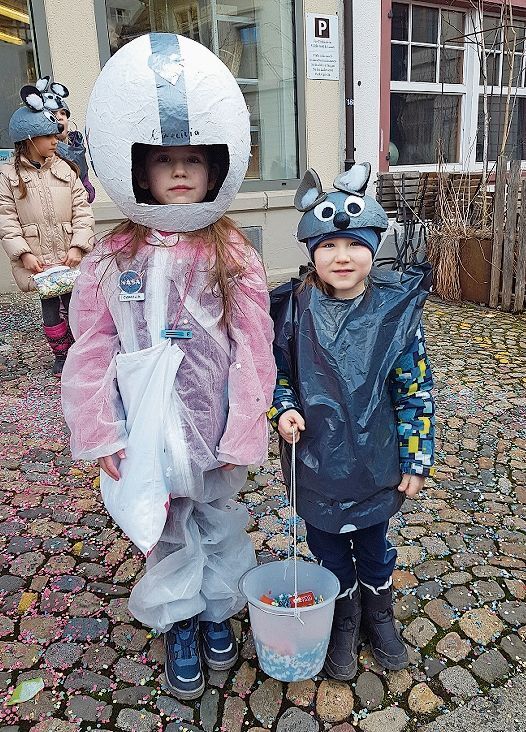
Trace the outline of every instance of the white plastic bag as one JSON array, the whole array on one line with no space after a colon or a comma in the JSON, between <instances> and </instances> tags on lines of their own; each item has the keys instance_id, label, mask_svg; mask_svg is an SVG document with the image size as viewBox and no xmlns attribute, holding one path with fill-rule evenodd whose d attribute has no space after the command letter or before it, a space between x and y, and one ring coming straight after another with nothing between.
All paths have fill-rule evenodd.
<instances>
[{"instance_id":1,"label":"white plastic bag","mask_svg":"<svg viewBox=\"0 0 526 732\"><path fill-rule=\"evenodd\" d=\"M173 470L165 451L165 426L176 375L184 354L177 345L166 340L159 344L140 351L116 355L117 380L126 416L126 426L128 437L126 456L119 464L120 478L117 482L101 471L101 491L105 507L114 520L139 549L148 555L157 543L163 531L170 503L170 494L168 473Z\"/></svg>"}]
</instances>

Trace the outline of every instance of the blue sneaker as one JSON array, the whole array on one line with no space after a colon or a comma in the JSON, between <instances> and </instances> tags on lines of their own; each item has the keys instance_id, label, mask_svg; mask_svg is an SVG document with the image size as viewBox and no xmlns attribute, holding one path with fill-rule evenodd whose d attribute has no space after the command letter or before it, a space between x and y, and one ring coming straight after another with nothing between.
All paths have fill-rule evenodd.
<instances>
[{"instance_id":1,"label":"blue sneaker","mask_svg":"<svg viewBox=\"0 0 526 732\"><path fill-rule=\"evenodd\" d=\"M228 670L236 663L238 656L237 642L231 626L230 619L219 623L204 621L200 623L201 628L203 657L208 667L213 670Z\"/></svg>"},{"instance_id":2,"label":"blue sneaker","mask_svg":"<svg viewBox=\"0 0 526 732\"><path fill-rule=\"evenodd\" d=\"M199 625L197 616L174 624L170 630L165 633L165 648L166 652L165 673L167 684L177 698L184 700L192 700L201 696L205 687L205 681L202 671L199 650Z\"/></svg>"}]
</instances>

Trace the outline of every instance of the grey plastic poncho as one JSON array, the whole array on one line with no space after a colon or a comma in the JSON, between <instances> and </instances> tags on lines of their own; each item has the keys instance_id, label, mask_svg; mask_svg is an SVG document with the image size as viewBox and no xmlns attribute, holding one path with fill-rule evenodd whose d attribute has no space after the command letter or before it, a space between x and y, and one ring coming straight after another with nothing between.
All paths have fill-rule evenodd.
<instances>
[{"instance_id":1,"label":"grey plastic poncho","mask_svg":"<svg viewBox=\"0 0 526 732\"><path fill-rule=\"evenodd\" d=\"M364 295L354 300L340 300L329 297L312 286L295 293L299 281L294 281L274 290L271 296L276 337L274 347L278 368L278 392L280 374L286 374L290 379L295 405L305 416L306 428L298 444L296 469L298 513L309 523L330 533L342 533L384 522L400 508L404 496L396 490L401 478L399 439L389 379L400 359L411 347L419 330L423 306L430 286L430 267L422 265L401 273L373 268L369 285ZM290 475L290 446L282 441L282 460L284 475ZM279 410L275 392L274 405ZM415 361L422 356L416 352Z\"/></svg>"}]
</instances>

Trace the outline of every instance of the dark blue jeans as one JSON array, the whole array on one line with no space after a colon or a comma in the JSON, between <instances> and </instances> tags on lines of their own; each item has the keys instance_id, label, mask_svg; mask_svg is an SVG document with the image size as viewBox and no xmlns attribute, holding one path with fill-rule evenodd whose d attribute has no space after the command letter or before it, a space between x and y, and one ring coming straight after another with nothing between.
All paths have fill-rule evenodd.
<instances>
[{"instance_id":1,"label":"dark blue jeans","mask_svg":"<svg viewBox=\"0 0 526 732\"><path fill-rule=\"evenodd\" d=\"M356 585L357 580L375 590L388 587L396 562L397 552L387 538L388 521L365 528L342 534L334 534L323 531L307 523L307 542L310 550L320 563L334 573L340 582L342 594Z\"/></svg>"}]
</instances>

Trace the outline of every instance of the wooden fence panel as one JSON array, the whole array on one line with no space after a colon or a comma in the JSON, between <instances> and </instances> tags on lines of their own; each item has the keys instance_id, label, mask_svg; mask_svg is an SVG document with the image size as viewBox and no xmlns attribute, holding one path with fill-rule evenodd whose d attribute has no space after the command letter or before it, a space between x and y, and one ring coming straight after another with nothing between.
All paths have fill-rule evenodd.
<instances>
[{"instance_id":1,"label":"wooden fence panel","mask_svg":"<svg viewBox=\"0 0 526 732\"><path fill-rule=\"evenodd\" d=\"M501 305L503 310L510 311L511 307L514 272L514 260L515 244L517 236L517 215L521 168L521 160L511 160L507 198L505 232L503 244L502 271Z\"/></svg>"},{"instance_id":2,"label":"wooden fence panel","mask_svg":"<svg viewBox=\"0 0 526 732\"><path fill-rule=\"evenodd\" d=\"M517 313L523 311L526 285L526 180L522 180L520 220L515 278L515 296L514 300L513 311Z\"/></svg>"},{"instance_id":3,"label":"wooden fence panel","mask_svg":"<svg viewBox=\"0 0 526 732\"><path fill-rule=\"evenodd\" d=\"M499 300L501 276L502 252L504 236L506 189L507 167L508 161L505 156L499 156L497 163L497 168L495 190L494 215L494 227L491 278L489 305L494 308L498 305Z\"/></svg>"}]
</instances>

